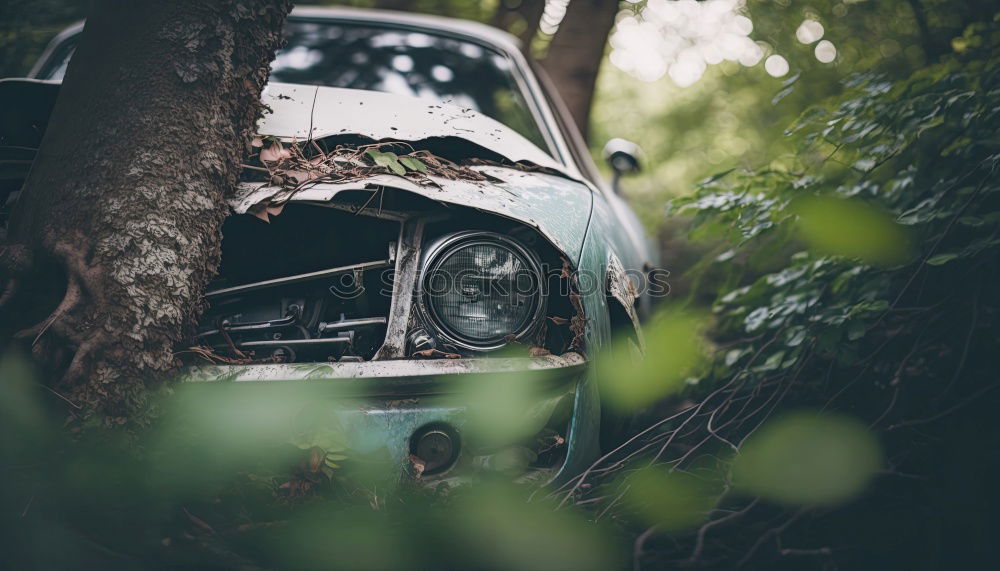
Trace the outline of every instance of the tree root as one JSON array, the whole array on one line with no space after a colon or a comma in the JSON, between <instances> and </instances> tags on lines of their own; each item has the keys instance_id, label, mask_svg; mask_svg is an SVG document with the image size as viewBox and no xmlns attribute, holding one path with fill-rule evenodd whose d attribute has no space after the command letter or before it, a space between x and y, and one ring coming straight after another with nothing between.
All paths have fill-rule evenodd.
<instances>
[{"instance_id":1,"label":"tree root","mask_svg":"<svg viewBox=\"0 0 1000 571\"><path fill-rule=\"evenodd\" d=\"M64 239L54 243L48 249L63 268L66 276L66 287L62 298L52 312L42 321L16 332L13 338L25 340L31 339L32 352L41 359L50 363L67 359L53 359L64 347L72 356L60 379L55 386L72 386L86 379L93 361L93 356L105 344L106 336L102 331L95 332L88 325L87 306L101 307L106 298L99 282L99 269L87 261L87 240L70 241ZM0 258L0 264L10 259L19 263L6 266L15 270L18 276L24 275L31 267L31 256L25 257L23 249L10 255L6 250ZM11 280L0 299L6 303L20 285L20 280ZM44 337L46 342L40 345Z\"/></svg>"},{"instance_id":2,"label":"tree root","mask_svg":"<svg viewBox=\"0 0 1000 571\"><path fill-rule=\"evenodd\" d=\"M83 298L82 291L78 280L71 272L67 279L67 285L65 293L59 304L53 312L44 320L34 325L24 329L16 333L14 337L22 339L29 337L34 337L32 345L37 344L38 340L62 317L79 306ZM55 331L62 332L66 331L68 328L64 325Z\"/></svg>"},{"instance_id":3,"label":"tree root","mask_svg":"<svg viewBox=\"0 0 1000 571\"><path fill-rule=\"evenodd\" d=\"M68 367L57 384L60 386L72 386L86 380L95 353L98 348L102 347L107 336L103 334L98 334L90 337L85 341L79 345Z\"/></svg>"}]
</instances>

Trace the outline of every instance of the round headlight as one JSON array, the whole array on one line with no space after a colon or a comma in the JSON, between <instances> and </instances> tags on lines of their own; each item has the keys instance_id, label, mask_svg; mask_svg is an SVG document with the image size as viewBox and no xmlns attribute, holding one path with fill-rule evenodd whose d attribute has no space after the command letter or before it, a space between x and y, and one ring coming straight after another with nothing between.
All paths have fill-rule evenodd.
<instances>
[{"instance_id":1,"label":"round headlight","mask_svg":"<svg viewBox=\"0 0 1000 571\"><path fill-rule=\"evenodd\" d=\"M459 346L472 349L494 349L503 346L511 337L519 337L532 329L543 311L542 279L540 266L535 256L516 242L500 234L477 232L453 235L431 248L420 284L421 304L428 319L443 338Z\"/></svg>"}]
</instances>

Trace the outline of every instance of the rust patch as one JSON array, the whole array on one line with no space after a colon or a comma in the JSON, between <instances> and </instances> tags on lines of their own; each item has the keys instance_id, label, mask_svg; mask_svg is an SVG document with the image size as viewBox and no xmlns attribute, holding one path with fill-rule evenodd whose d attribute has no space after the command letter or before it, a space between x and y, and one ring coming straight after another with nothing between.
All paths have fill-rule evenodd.
<instances>
[{"instance_id":1,"label":"rust patch","mask_svg":"<svg viewBox=\"0 0 1000 571\"><path fill-rule=\"evenodd\" d=\"M640 350L645 351L645 344L640 321L635 306L636 301L639 297L639 293L635 286L626 273L620 259L612 252L609 257L606 275L608 295L620 304L628 316L634 329Z\"/></svg>"},{"instance_id":2,"label":"rust patch","mask_svg":"<svg viewBox=\"0 0 1000 571\"><path fill-rule=\"evenodd\" d=\"M576 272L572 270L569 262L566 258L562 258L563 266L561 273L561 277L568 280L570 287L570 291L568 296L574 310L574 314L569 321L569 327L570 331L573 335L569 348L570 351L582 351L584 343L586 330L586 326L588 319L585 314L579 290L579 284Z\"/></svg>"}]
</instances>

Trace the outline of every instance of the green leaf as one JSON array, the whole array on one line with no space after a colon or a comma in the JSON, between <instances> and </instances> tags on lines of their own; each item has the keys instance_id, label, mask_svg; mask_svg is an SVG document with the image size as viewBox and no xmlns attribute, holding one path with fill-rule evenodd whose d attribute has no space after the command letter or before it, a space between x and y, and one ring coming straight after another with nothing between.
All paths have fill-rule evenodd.
<instances>
[{"instance_id":1,"label":"green leaf","mask_svg":"<svg viewBox=\"0 0 1000 571\"><path fill-rule=\"evenodd\" d=\"M644 359L636 355L634 338L626 335L616 338L611 345L596 358L597 376L601 385L602 397L612 407L625 412L637 410L682 389L686 378L696 375L706 364L708 345L703 335L708 322L700 315L668 308L661 311L651 319L644 329L646 350Z\"/></svg>"},{"instance_id":2,"label":"green leaf","mask_svg":"<svg viewBox=\"0 0 1000 571\"><path fill-rule=\"evenodd\" d=\"M401 157L399 160L405 167L412 171L418 171L416 172L426 173L428 169L424 163L418 159L411 157Z\"/></svg>"},{"instance_id":3,"label":"green leaf","mask_svg":"<svg viewBox=\"0 0 1000 571\"><path fill-rule=\"evenodd\" d=\"M938 254L933 256L927 260L927 264L934 266L938 266L943 265L947 263L960 257L958 254L952 253L946 253L942 254Z\"/></svg>"},{"instance_id":4,"label":"green leaf","mask_svg":"<svg viewBox=\"0 0 1000 571\"><path fill-rule=\"evenodd\" d=\"M778 369L781 365L785 355L785 351L778 351L767 358L765 362L760 366L756 368L761 371L769 371Z\"/></svg>"},{"instance_id":5,"label":"green leaf","mask_svg":"<svg viewBox=\"0 0 1000 571\"><path fill-rule=\"evenodd\" d=\"M752 351L748 348L741 349L734 349L730 350L725 354L724 361L727 366L731 366L738 362L741 358L745 356Z\"/></svg>"},{"instance_id":6,"label":"green leaf","mask_svg":"<svg viewBox=\"0 0 1000 571\"><path fill-rule=\"evenodd\" d=\"M790 328L786 334L786 345L790 347L795 347L800 345L806 339L807 331L804 327L798 326L796 327Z\"/></svg>"},{"instance_id":7,"label":"green leaf","mask_svg":"<svg viewBox=\"0 0 1000 571\"><path fill-rule=\"evenodd\" d=\"M986 222L981 218L970 216L966 216L958 219L958 223L963 224L961 225L976 227L981 226Z\"/></svg>"},{"instance_id":8,"label":"green leaf","mask_svg":"<svg viewBox=\"0 0 1000 571\"><path fill-rule=\"evenodd\" d=\"M625 503L631 512L650 525L655 525L666 531L680 531L694 526L705 520L717 501L720 491L716 486L702 478L683 472L670 473L655 466L635 471L623 480L626 486Z\"/></svg>"},{"instance_id":9,"label":"green leaf","mask_svg":"<svg viewBox=\"0 0 1000 571\"><path fill-rule=\"evenodd\" d=\"M292 432L289 439L290 443L302 449L308 449L314 447L319 447L329 454L341 452L349 448L349 440L336 412L328 410L313 403L307 403L298 410L292 420Z\"/></svg>"},{"instance_id":10,"label":"green leaf","mask_svg":"<svg viewBox=\"0 0 1000 571\"><path fill-rule=\"evenodd\" d=\"M803 239L817 252L856 258L868 263L878 265L894 265L905 262L912 256L908 233L886 213L870 205L858 200L815 196L796 200L790 207L798 216L798 229Z\"/></svg>"},{"instance_id":11,"label":"green leaf","mask_svg":"<svg viewBox=\"0 0 1000 571\"><path fill-rule=\"evenodd\" d=\"M710 185L715 182L725 177L737 169L733 168L727 170L717 173L697 183L697 186L702 187Z\"/></svg>"},{"instance_id":12,"label":"green leaf","mask_svg":"<svg viewBox=\"0 0 1000 571\"><path fill-rule=\"evenodd\" d=\"M820 331L819 335L817 337L817 347L821 350L828 351L834 349L839 341L842 333L840 329L835 327L829 327Z\"/></svg>"},{"instance_id":13,"label":"green leaf","mask_svg":"<svg viewBox=\"0 0 1000 571\"><path fill-rule=\"evenodd\" d=\"M847 334L848 339L852 341L862 338L866 333L866 327L864 323L860 321L852 321L848 323Z\"/></svg>"},{"instance_id":14,"label":"green leaf","mask_svg":"<svg viewBox=\"0 0 1000 571\"><path fill-rule=\"evenodd\" d=\"M372 149L370 149L366 152L376 165L384 167L396 174L401 176L405 175L406 170L400 163L396 154L391 152L379 152Z\"/></svg>"},{"instance_id":15,"label":"green leaf","mask_svg":"<svg viewBox=\"0 0 1000 571\"><path fill-rule=\"evenodd\" d=\"M404 176L406 172L405 168L396 160L394 160L387 165L390 170L394 173L400 176Z\"/></svg>"},{"instance_id":16,"label":"green leaf","mask_svg":"<svg viewBox=\"0 0 1000 571\"><path fill-rule=\"evenodd\" d=\"M870 311L877 312L881 312L885 311L890 308L890 303L886 300L878 300L871 302L868 308Z\"/></svg>"},{"instance_id":17,"label":"green leaf","mask_svg":"<svg viewBox=\"0 0 1000 571\"><path fill-rule=\"evenodd\" d=\"M804 411L790 414L768 422L756 433L751 436L733 463L733 480L737 487L747 492L784 504L811 505L829 505L843 502L863 491L883 462L880 448L874 437L861 422L845 416L827 415Z\"/></svg>"}]
</instances>

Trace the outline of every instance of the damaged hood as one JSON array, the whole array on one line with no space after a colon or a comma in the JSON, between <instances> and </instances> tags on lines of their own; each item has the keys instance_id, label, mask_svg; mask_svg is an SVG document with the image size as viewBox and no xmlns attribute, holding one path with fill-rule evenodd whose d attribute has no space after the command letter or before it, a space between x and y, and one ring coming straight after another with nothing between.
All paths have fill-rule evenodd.
<instances>
[{"instance_id":1,"label":"damaged hood","mask_svg":"<svg viewBox=\"0 0 1000 571\"><path fill-rule=\"evenodd\" d=\"M462 139L494 152L513 162L528 162L565 173L566 169L533 143L509 127L474 110L410 96L363 90L294 84L268 83L262 94L262 102L273 112L265 114L258 124L258 134L281 138L286 141L315 139L338 135L361 135L378 141L386 139L408 141L450 137Z\"/></svg>"},{"instance_id":2,"label":"damaged hood","mask_svg":"<svg viewBox=\"0 0 1000 571\"><path fill-rule=\"evenodd\" d=\"M518 168L495 165L470 167L490 178L486 181L458 180L432 176L425 177L433 184L419 184L409 179L391 174L378 174L347 182L329 183L315 182L294 190L260 183L243 183L229 204L237 214L244 214L257 205L276 205L288 202L331 202L342 191L391 188L414 193L443 203L469 207L509 218L535 228L575 264L579 259L592 207L593 191L590 186L568 174L566 168L525 138L505 125L472 110L411 97L370 91L278 83L269 83L261 99L271 109L258 124L258 133L288 141L304 141L338 135L359 135L379 141L387 140L413 143L441 138L460 139L489 150L522 167ZM544 173L529 165L543 166Z\"/></svg>"},{"instance_id":3,"label":"damaged hood","mask_svg":"<svg viewBox=\"0 0 1000 571\"><path fill-rule=\"evenodd\" d=\"M389 174L381 174L355 181L340 183L319 183L292 193L280 187L251 183L241 183L237 195L229 201L235 213L244 214L260 203L280 204L288 201L325 202L333 201L340 192L351 190L375 190L382 186L410 192L445 203L469 207L506 217L535 228L563 253L573 264L578 264L592 207L593 194L590 188L582 183L556 175L494 166L483 166L473 168L497 180L492 182L446 179L429 176L436 186L421 185L402 177Z\"/></svg>"}]
</instances>

